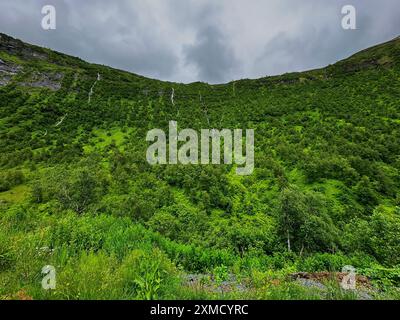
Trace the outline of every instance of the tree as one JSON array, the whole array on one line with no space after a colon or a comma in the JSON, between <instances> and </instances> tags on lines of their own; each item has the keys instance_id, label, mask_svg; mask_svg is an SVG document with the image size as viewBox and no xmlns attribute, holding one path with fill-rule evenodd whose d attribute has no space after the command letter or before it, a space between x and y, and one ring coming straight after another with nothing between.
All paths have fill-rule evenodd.
<instances>
[{"instance_id":1,"label":"tree","mask_svg":"<svg viewBox=\"0 0 400 320\"><path fill-rule=\"evenodd\" d=\"M363 176L361 179L354 188L354 192L356 196L357 201L363 205L365 209L366 212L372 213L373 208L379 203L379 200L378 195L375 190L373 185L370 181L370 180L367 176Z\"/></svg>"},{"instance_id":2,"label":"tree","mask_svg":"<svg viewBox=\"0 0 400 320\"><path fill-rule=\"evenodd\" d=\"M312 251L323 250L333 250L338 241L337 237L338 231L330 217L328 206L322 195L312 192L303 193L298 188L291 186L283 190L280 195L278 213L278 222L281 238L286 240L288 251L295 250L302 254L304 250Z\"/></svg>"},{"instance_id":3,"label":"tree","mask_svg":"<svg viewBox=\"0 0 400 320\"><path fill-rule=\"evenodd\" d=\"M101 171L97 171L93 168L91 171L88 167L82 167L74 170L62 170L49 177L43 184L41 188L41 193L44 198L44 194L46 194L46 198L55 198L60 202L64 209L71 209L78 213L83 213L91 205L99 201L100 196L104 194L108 186L108 182L103 176Z\"/></svg>"}]
</instances>

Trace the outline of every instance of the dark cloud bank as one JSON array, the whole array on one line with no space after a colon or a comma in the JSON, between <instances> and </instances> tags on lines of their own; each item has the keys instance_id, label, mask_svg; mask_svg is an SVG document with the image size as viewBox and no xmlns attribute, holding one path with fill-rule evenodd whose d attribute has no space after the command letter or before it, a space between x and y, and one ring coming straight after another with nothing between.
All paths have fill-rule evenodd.
<instances>
[{"instance_id":1,"label":"dark cloud bank","mask_svg":"<svg viewBox=\"0 0 400 320\"><path fill-rule=\"evenodd\" d=\"M76 0L2 0L0 4L0 31L29 42L80 57L91 62L105 64L155 78L181 82L203 81L217 83L243 78L252 78L320 67L344 58L357 51L400 35L400 7L397 0L334 0L330 1L310 0L152 0L145 1L135 0L106 1L100 0L81 1ZM55 5L57 12L57 30L45 31L41 28L41 7L47 4ZM357 30L342 30L341 25L341 7L347 4L353 4L357 10Z\"/></svg>"}]
</instances>

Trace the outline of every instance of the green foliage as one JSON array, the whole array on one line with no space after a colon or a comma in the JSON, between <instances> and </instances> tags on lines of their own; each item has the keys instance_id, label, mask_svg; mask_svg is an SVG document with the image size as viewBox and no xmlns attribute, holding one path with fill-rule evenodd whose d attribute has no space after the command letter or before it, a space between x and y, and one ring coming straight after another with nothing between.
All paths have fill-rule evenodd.
<instances>
[{"instance_id":1,"label":"green foliage","mask_svg":"<svg viewBox=\"0 0 400 320\"><path fill-rule=\"evenodd\" d=\"M297 251L301 254L304 250L313 252L316 251L327 251L332 250L338 245L338 231L331 218L329 208L324 198L318 194L310 192L303 193L299 190L295 188L286 188L281 193L279 211L279 222L281 237L287 241L288 249Z\"/></svg>"},{"instance_id":2,"label":"green foliage","mask_svg":"<svg viewBox=\"0 0 400 320\"><path fill-rule=\"evenodd\" d=\"M155 249L150 252L145 252L140 250L132 252L124 261L122 265L122 273L125 280L126 278L125 289L137 299L146 300L160 299L160 295L165 297L167 295L166 288L175 285L176 281L174 276L177 272L171 263L160 250Z\"/></svg>"},{"instance_id":3,"label":"green foliage","mask_svg":"<svg viewBox=\"0 0 400 320\"><path fill-rule=\"evenodd\" d=\"M287 280L287 274L298 271L340 271L344 264L353 265L376 281L388 297L400 297L397 291L400 244L400 179L400 112L398 108L400 68L400 43L398 39L370 49L323 69L218 85L195 83L186 85L158 81L103 66L89 64L79 59L27 44L2 34L0 42L0 59L17 70L8 84L0 87L0 298L15 298L21 291L37 299L162 299L189 298L342 299L355 298L330 284L324 294ZM255 129L255 172L247 177L236 176L232 165L192 165L150 166L146 160L146 132L154 128L167 129L170 120L177 120L180 128ZM48 263L57 267L58 287L53 293L40 289L41 268ZM243 291L213 289L212 274L218 284L231 281L231 275L253 286ZM187 273L200 274L212 282L192 289L184 280ZM87 96L99 72L101 76L89 101ZM175 104L169 99L173 87L175 94Z\"/></svg>"},{"instance_id":4,"label":"green foliage","mask_svg":"<svg viewBox=\"0 0 400 320\"><path fill-rule=\"evenodd\" d=\"M298 270L302 270L305 272L318 272L322 271L341 272L343 267L347 265L354 265L353 261L349 257L339 254L318 253L300 260L297 266Z\"/></svg>"},{"instance_id":5,"label":"green foliage","mask_svg":"<svg viewBox=\"0 0 400 320\"><path fill-rule=\"evenodd\" d=\"M365 252L372 255L380 262L389 266L399 265L400 261L397 253L400 249L399 233L400 231L400 216L392 209L381 206L376 209L370 218L353 220L347 227L345 235L345 242L348 247L353 247L356 251Z\"/></svg>"},{"instance_id":6,"label":"green foliage","mask_svg":"<svg viewBox=\"0 0 400 320\"><path fill-rule=\"evenodd\" d=\"M5 191L6 191L17 185L21 185L24 181L24 177L23 173L19 170L9 170L4 172L0 172L0 192Z\"/></svg>"},{"instance_id":7,"label":"green foliage","mask_svg":"<svg viewBox=\"0 0 400 320\"><path fill-rule=\"evenodd\" d=\"M221 266L215 267L213 271L213 275L215 280L218 285L221 285L221 283L228 280L229 278L228 268L226 266L222 265Z\"/></svg>"},{"instance_id":8,"label":"green foliage","mask_svg":"<svg viewBox=\"0 0 400 320\"><path fill-rule=\"evenodd\" d=\"M386 268L379 266L375 266L369 268L363 269L362 272L372 280L374 284L381 288L381 289L388 290L393 287L398 287L400 283L400 267L394 268Z\"/></svg>"},{"instance_id":9,"label":"green foliage","mask_svg":"<svg viewBox=\"0 0 400 320\"><path fill-rule=\"evenodd\" d=\"M1 233L0 236L0 271L3 271L9 268L10 268L13 263L15 258L14 255L13 250L11 246L10 240L6 235L5 233Z\"/></svg>"}]
</instances>

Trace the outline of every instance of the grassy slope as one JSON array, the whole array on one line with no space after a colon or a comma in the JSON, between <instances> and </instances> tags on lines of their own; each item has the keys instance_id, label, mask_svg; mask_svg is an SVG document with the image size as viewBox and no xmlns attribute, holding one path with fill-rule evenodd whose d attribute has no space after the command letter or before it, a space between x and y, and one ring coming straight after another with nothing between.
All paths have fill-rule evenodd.
<instances>
[{"instance_id":1,"label":"grassy slope","mask_svg":"<svg viewBox=\"0 0 400 320\"><path fill-rule=\"evenodd\" d=\"M286 274L296 271L339 271L344 264L352 264L377 281L391 296L398 280L399 218L399 161L400 113L398 107L400 95L400 39L368 49L327 68L253 80L242 80L220 85L197 83L186 85L158 81L103 66L89 64L79 59L26 44L1 34L0 59L18 71L8 84L0 89L1 180L7 190L0 193L2 243L0 249L0 297L17 297L26 294L35 298L214 298L222 295L210 287L232 274L247 287L245 291L228 288L222 297L283 298L316 298L322 295L286 280ZM250 178L233 175L231 167L171 167L151 168L145 163L146 131L153 128L167 128L169 120L177 120L181 128L254 128L256 132L256 171ZM312 216L319 217L325 210L332 221L324 220L327 230L326 235L313 234L293 236L293 253L287 253L285 238L280 229L281 197L287 189L299 189L302 196L323 199ZM43 292L39 286L41 266L53 264L58 268L58 287L54 293ZM180 287L182 275L191 272L213 276L194 287ZM353 298L328 285L330 292L321 297ZM99 73L101 77L89 102L88 95ZM172 87L175 91L175 105L170 102ZM15 172L22 172L23 179L16 178ZM52 86L59 83L62 87L56 91ZM381 240L389 249L383 250ZM63 124L55 126L64 117Z\"/></svg>"}]
</instances>

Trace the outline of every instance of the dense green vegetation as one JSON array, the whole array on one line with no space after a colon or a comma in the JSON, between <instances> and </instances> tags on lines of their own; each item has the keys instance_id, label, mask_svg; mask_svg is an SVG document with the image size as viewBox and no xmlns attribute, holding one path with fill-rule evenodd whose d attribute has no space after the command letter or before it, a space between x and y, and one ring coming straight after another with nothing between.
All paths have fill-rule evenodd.
<instances>
[{"instance_id":1,"label":"dense green vegetation","mask_svg":"<svg viewBox=\"0 0 400 320\"><path fill-rule=\"evenodd\" d=\"M289 279L288 275L295 272L340 271L344 265L352 265L371 280L374 289L369 294L376 298L400 298L400 177L400 39L395 40L366 50L327 68L253 80L243 80L221 85L195 83L187 85L157 81L103 66L90 64L69 56L26 44L2 34L0 38L0 258L0 299L170 299L245 298L268 299L357 299L356 293L341 290L335 281L327 281L324 293ZM255 129L255 170L251 176L237 176L232 165L185 165L150 166L146 161L146 132L154 128L167 129L170 120L177 120L180 128ZM41 286L41 268L52 264L57 270L57 290L44 291ZM187 277L201 277L192 285ZM174 88L174 104L169 98Z\"/></svg>"}]
</instances>

